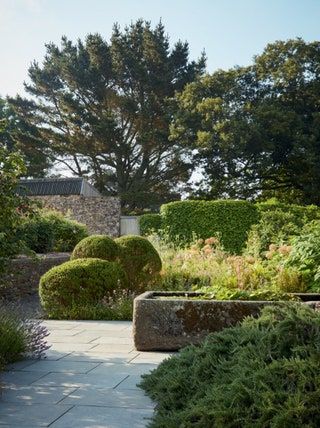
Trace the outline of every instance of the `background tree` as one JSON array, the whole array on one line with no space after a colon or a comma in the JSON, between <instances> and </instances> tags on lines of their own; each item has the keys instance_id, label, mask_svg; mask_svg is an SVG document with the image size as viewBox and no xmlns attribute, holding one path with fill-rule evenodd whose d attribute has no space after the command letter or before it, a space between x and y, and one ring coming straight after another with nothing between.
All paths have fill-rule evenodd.
<instances>
[{"instance_id":1,"label":"background tree","mask_svg":"<svg viewBox=\"0 0 320 428\"><path fill-rule=\"evenodd\" d=\"M161 201L189 178L191 163L188 157L188 148L168 140L172 108L170 101L176 91L182 90L186 83L190 82L203 73L205 66L204 55L197 62L188 60L189 52L187 43L177 42L171 50L168 37L161 22L152 30L149 22L140 20L121 31L118 26L114 26L110 44L97 34L87 36L85 42L79 41L75 44L63 36L60 48L53 44L48 44L45 58L42 65L34 62L28 71L32 83L24 85L33 98L29 100L18 97L10 101L16 112L32 126L36 126L43 140L47 142L51 157L59 164L63 164L75 175L88 177L101 192L112 195L120 195L128 209L136 208L138 199L142 206L150 195Z\"/></svg>"},{"instance_id":2,"label":"background tree","mask_svg":"<svg viewBox=\"0 0 320 428\"><path fill-rule=\"evenodd\" d=\"M47 151L36 127L30 124L23 119L23 117L18 117L6 100L0 97L0 124L1 128L0 135L0 147L5 148L10 152L20 152L24 159L25 165L25 175L33 177L41 177L45 175L50 166L50 160Z\"/></svg>"},{"instance_id":3,"label":"background tree","mask_svg":"<svg viewBox=\"0 0 320 428\"><path fill-rule=\"evenodd\" d=\"M255 57L252 65L248 67L236 67L227 71L220 70L193 83L189 84L178 98L179 108L172 126L172 141L183 142L191 148L196 149L195 162L204 170L204 178L197 188L197 195L213 198L229 196L243 198L249 198L277 196L288 201L320 205L320 42L307 43L300 39L280 41L268 45L262 54Z\"/></svg>"},{"instance_id":4,"label":"background tree","mask_svg":"<svg viewBox=\"0 0 320 428\"><path fill-rule=\"evenodd\" d=\"M22 157L17 152L9 152L6 148L0 147L0 218L0 273L3 269L5 259L15 254L19 251L19 243L14 237L16 229L20 223L22 213L29 209L28 202L23 198L16 194L16 190L19 177L25 173L25 168ZM4 127L0 124L0 136L4 131Z\"/></svg>"}]
</instances>

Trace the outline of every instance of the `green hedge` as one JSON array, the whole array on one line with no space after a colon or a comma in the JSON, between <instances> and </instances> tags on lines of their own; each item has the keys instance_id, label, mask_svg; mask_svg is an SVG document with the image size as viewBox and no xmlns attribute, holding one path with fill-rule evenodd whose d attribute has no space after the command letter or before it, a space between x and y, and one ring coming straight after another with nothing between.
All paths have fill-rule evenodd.
<instances>
[{"instance_id":1,"label":"green hedge","mask_svg":"<svg viewBox=\"0 0 320 428\"><path fill-rule=\"evenodd\" d=\"M170 240L187 243L192 241L195 235L200 238L206 239L213 236L220 235L224 248L233 253L240 253L245 244L250 227L258 221L259 214L255 204L245 201L225 200L209 201L192 201L179 201L166 204L161 207L162 223Z\"/></svg>"},{"instance_id":2,"label":"green hedge","mask_svg":"<svg viewBox=\"0 0 320 428\"><path fill-rule=\"evenodd\" d=\"M159 232L159 231L162 227L162 219L160 214L144 214L139 217L139 222L141 235L145 236L148 235L153 232Z\"/></svg>"},{"instance_id":3,"label":"green hedge","mask_svg":"<svg viewBox=\"0 0 320 428\"><path fill-rule=\"evenodd\" d=\"M279 210L283 211L290 214L293 218L294 222L297 226L302 227L306 223L313 220L320 219L320 208L315 205L302 206L293 204L286 204L279 202L275 202L272 201L268 202L257 203L256 205L259 212L271 212Z\"/></svg>"}]
</instances>

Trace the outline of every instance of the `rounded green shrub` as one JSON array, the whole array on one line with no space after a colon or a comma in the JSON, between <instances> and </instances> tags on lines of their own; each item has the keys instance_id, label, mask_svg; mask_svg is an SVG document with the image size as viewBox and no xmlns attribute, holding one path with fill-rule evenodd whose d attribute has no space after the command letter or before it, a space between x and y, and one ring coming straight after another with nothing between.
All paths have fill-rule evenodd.
<instances>
[{"instance_id":1,"label":"rounded green shrub","mask_svg":"<svg viewBox=\"0 0 320 428\"><path fill-rule=\"evenodd\" d=\"M138 236L132 236L128 235L116 239L115 241L119 247L119 253L120 261L125 270L126 271L129 283L129 288L136 290L142 290L156 279L162 267L162 263L159 254L150 241L145 238Z\"/></svg>"},{"instance_id":2,"label":"rounded green shrub","mask_svg":"<svg viewBox=\"0 0 320 428\"><path fill-rule=\"evenodd\" d=\"M106 260L110 261L114 261L117 259L119 251L117 244L109 237L105 235L92 235L80 241L75 247L72 253L71 260L86 258L97 258Z\"/></svg>"},{"instance_id":3,"label":"rounded green shrub","mask_svg":"<svg viewBox=\"0 0 320 428\"><path fill-rule=\"evenodd\" d=\"M48 314L53 313L58 309L71 308L75 305L88 305L97 303L110 292L127 287L127 278L122 266L115 262L111 262L96 258L90 259L81 259L69 261L61 265L52 268L41 277L39 289L41 304Z\"/></svg>"}]
</instances>

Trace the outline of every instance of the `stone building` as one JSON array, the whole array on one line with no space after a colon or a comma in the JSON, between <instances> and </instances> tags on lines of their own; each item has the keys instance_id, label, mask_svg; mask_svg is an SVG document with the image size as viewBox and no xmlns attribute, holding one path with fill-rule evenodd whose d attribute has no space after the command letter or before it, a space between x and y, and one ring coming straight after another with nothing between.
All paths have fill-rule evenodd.
<instances>
[{"instance_id":1,"label":"stone building","mask_svg":"<svg viewBox=\"0 0 320 428\"><path fill-rule=\"evenodd\" d=\"M30 179L20 180L19 184L18 193L25 195L33 199L40 200L45 207L59 211L82 223L86 225L90 234L106 234L113 237L119 236L120 232L120 221L121 209L120 198L103 196L91 185L84 178L46 178L44 179Z\"/></svg>"}]
</instances>

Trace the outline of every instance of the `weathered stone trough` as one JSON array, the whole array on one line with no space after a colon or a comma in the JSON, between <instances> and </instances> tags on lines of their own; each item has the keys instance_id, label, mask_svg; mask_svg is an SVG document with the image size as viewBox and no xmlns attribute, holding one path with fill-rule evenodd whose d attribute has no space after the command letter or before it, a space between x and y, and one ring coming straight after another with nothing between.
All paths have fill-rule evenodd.
<instances>
[{"instance_id":1,"label":"weathered stone trough","mask_svg":"<svg viewBox=\"0 0 320 428\"><path fill-rule=\"evenodd\" d=\"M210 333L222 330L223 328L232 326L243 320L247 316L258 316L262 308L271 304L279 304L279 302L229 300L231 301L196 299L205 295L194 292L154 292L150 291L138 296L134 301L133 331L135 347L140 351L175 351L189 344L198 344ZM301 299L314 307L320 304L320 294L297 294Z\"/></svg>"}]
</instances>

